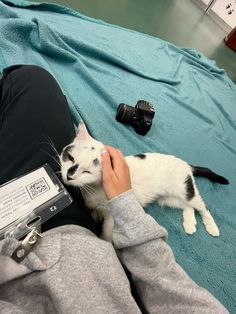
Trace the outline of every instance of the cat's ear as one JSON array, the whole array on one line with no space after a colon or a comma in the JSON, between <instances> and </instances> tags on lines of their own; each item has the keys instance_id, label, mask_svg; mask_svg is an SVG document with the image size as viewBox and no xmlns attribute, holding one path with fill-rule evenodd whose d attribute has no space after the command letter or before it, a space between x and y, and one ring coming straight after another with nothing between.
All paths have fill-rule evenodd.
<instances>
[{"instance_id":1,"label":"cat's ear","mask_svg":"<svg viewBox=\"0 0 236 314\"><path fill-rule=\"evenodd\" d=\"M77 132L76 138L79 142L84 141L88 141L92 139L92 138L89 134L85 125L84 122L80 122L78 127Z\"/></svg>"}]
</instances>

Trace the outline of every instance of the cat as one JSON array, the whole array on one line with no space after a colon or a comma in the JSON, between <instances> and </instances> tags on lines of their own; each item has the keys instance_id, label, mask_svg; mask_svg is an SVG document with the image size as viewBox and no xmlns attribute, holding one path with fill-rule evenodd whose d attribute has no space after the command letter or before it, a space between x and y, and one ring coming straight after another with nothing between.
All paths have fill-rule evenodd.
<instances>
[{"instance_id":1,"label":"cat","mask_svg":"<svg viewBox=\"0 0 236 314\"><path fill-rule=\"evenodd\" d=\"M196 232L196 228L195 209L199 212L206 229L209 234L213 236L219 236L219 230L211 214L205 205L196 186L193 175L207 177L209 180L223 184L229 184L227 179L214 173L210 169L201 167L195 167L180 159L174 156L157 153L147 153L124 157L125 158L130 170L132 188L137 199L141 206L144 207L149 203L156 202L163 206L175 207L183 209L183 228L187 234L192 234ZM65 184L79 187L83 196L86 206L92 211L92 217L96 220L103 219L103 231L101 237L108 241L112 241L112 231L114 224L113 219L107 208L107 199L102 184L102 177L101 154L104 149L104 145L90 136L84 123L80 123L77 134L73 142L65 147L59 157L60 159L62 178Z\"/></svg>"}]
</instances>

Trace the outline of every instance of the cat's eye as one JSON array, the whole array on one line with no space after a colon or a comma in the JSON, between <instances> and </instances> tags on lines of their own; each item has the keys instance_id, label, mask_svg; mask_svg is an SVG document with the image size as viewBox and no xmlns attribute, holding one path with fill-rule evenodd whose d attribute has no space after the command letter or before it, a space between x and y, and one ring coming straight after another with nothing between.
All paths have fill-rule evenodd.
<instances>
[{"instance_id":1,"label":"cat's eye","mask_svg":"<svg viewBox=\"0 0 236 314\"><path fill-rule=\"evenodd\" d=\"M82 174L88 173L86 174L91 174L91 172L89 171L83 171Z\"/></svg>"},{"instance_id":2,"label":"cat's eye","mask_svg":"<svg viewBox=\"0 0 236 314\"><path fill-rule=\"evenodd\" d=\"M68 159L72 162L74 163L75 160L74 159L69 153L68 155Z\"/></svg>"}]
</instances>

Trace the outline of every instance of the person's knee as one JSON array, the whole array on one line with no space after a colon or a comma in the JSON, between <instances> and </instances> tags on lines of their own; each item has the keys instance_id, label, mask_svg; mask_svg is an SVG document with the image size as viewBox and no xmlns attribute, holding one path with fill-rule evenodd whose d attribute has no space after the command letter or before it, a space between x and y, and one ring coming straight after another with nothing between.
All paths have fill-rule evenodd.
<instances>
[{"instance_id":1,"label":"person's knee","mask_svg":"<svg viewBox=\"0 0 236 314\"><path fill-rule=\"evenodd\" d=\"M55 80L53 76L45 69L39 66L35 65L21 65L14 71L12 73L13 76L15 74L19 79L19 77L22 79L27 79L27 81L34 82L36 81L37 82L45 83L51 80Z\"/></svg>"},{"instance_id":2,"label":"person's knee","mask_svg":"<svg viewBox=\"0 0 236 314\"><path fill-rule=\"evenodd\" d=\"M21 106L24 106L24 110L34 107L38 107L42 110L49 110L49 103L51 107L58 107L61 103L63 107L66 102L65 97L61 89L56 80L48 71L41 67L34 65L15 65L8 68L4 69L4 80L2 83L5 95L3 101L9 102L11 100L12 103L19 102Z\"/></svg>"},{"instance_id":3,"label":"person's knee","mask_svg":"<svg viewBox=\"0 0 236 314\"><path fill-rule=\"evenodd\" d=\"M11 84L14 85L14 91L17 93L18 90L23 91L31 91L31 94L40 95L38 96L42 98L44 95L47 99L50 94L54 94L59 92L60 88L55 78L45 69L39 66L35 65L19 65L14 67L10 73L11 79Z\"/></svg>"},{"instance_id":4,"label":"person's knee","mask_svg":"<svg viewBox=\"0 0 236 314\"><path fill-rule=\"evenodd\" d=\"M14 65L4 69L3 74L3 84L8 81L10 81L10 84L14 84L14 86L18 86L20 88L24 86L30 86L30 88L37 88L41 87L41 88L45 87L45 88L49 87L51 88L55 87L58 88L57 83L54 77L45 69L39 66L35 65Z\"/></svg>"},{"instance_id":5,"label":"person's knee","mask_svg":"<svg viewBox=\"0 0 236 314\"><path fill-rule=\"evenodd\" d=\"M13 107L17 108L21 107L20 111L29 112L34 111L34 117L37 111L42 111L47 112L57 110L61 107L64 108L67 104L66 99L61 89L56 80L47 70L35 65L15 65L4 69L3 74L3 78L1 82L0 99L0 107L4 109L7 105L8 108Z\"/></svg>"}]
</instances>

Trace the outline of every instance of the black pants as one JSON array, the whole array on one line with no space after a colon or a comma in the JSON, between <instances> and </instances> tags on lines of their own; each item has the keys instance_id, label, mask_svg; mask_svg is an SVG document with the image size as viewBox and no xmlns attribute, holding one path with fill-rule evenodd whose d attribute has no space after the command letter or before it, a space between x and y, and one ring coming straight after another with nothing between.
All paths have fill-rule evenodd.
<instances>
[{"instance_id":1,"label":"black pants","mask_svg":"<svg viewBox=\"0 0 236 314\"><path fill-rule=\"evenodd\" d=\"M66 99L55 79L45 70L37 66L25 65L16 65L4 69L2 78L0 81L0 185L16 177L24 174L47 163L52 167L54 171L58 171L59 167L55 160L56 154L50 143L54 145L55 149L60 153L64 147L72 141L75 136L74 128ZM58 226L68 224L75 224L80 225L89 229L98 235L101 231L101 225L95 224L85 206L82 198L78 191L70 187L66 187L73 199L73 203L42 225L42 232ZM132 281L130 273L126 270L131 286L131 291L142 312L145 312Z\"/></svg>"},{"instance_id":2,"label":"black pants","mask_svg":"<svg viewBox=\"0 0 236 314\"><path fill-rule=\"evenodd\" d=\"M4 69L2 78L0 81L0 185L18 176L30 171L47 163L57 172L60 168L53 158L56 154L50 143L54 145L56 150L60 153L64 147L72 141L75 135L74 127L66 99L56 81L47 71L39 67L31 65L16 65ZM69 224L78 224L87 228L96 233L100 232L99 231L85 206L79 191L67 186L68 191L74 200L71 205L53 217L42 226L43 231L62 225Z\"/></svg>"}]
</instances>

